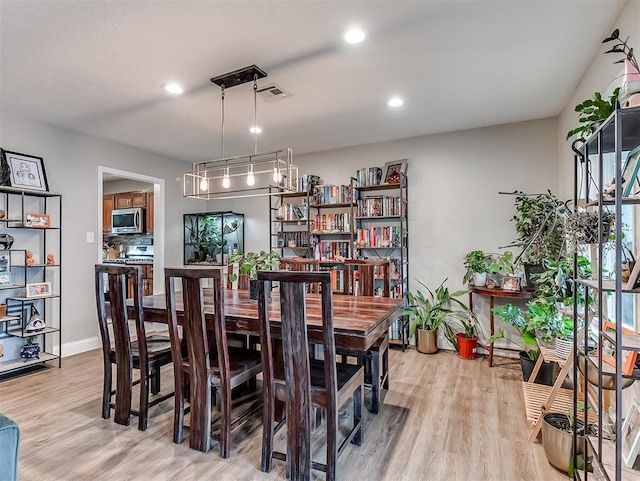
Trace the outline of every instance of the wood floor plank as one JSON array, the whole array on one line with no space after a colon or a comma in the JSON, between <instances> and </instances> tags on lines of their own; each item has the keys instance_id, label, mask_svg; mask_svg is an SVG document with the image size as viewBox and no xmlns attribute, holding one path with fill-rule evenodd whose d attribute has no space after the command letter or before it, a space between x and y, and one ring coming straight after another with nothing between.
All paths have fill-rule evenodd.
<instances>
[{"instance_id":1,"label":"wood floor plank","mask_svg":"<svg viewBox=\"0 0 640 481\"><path fill-rule=\"evenodd\" d=\"M403 353L397 350L390 351L391 389L384 394L380 415L374 415L365 410L365 440L362 446L349 445L338 463L339 479L385 481L452 481L472 479L479 481L557 481L568 479L548 464L541 445L528 443L529 425L525 417L519 365L507 364L489 368L485 359L461 360L452 352L424 355L410 349ZM148 431L138 432L135 417L128 428L100 418L102 368L99 350L63 359L63 369L56 368L0 382L0 411L16 421L21 429L19 468L20 479L36 479L40 481L86 481L167 480L184 481L210 479L234 481L281 480L285 478L284 464L275 460L272 473L260 473L261 429L258 421L234 437L231 457L225 460L219 457L217 445L207 454L191 450L186 439L182 446L172 443L173 399L151 408ZM171 389L171 366L163 369L163 391ZM313 435L318 439L313 452L321 454L322 428ZM281 431L276 441L283 450L284 435ZM350 413L341 413L341 424L349 421ZM313 480L324 480L324 473L314 472Z\"/></svg>"}]
</instances>

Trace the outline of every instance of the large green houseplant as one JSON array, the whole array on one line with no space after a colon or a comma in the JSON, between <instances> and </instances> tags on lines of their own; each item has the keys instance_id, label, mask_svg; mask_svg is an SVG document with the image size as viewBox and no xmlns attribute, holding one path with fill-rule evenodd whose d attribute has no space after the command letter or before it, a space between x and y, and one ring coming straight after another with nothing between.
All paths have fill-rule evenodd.
<instances>
[{"instance_id":1,"label":"large green houseplant","mask_svg":"<svg viewBox=\"0 0 640 481\"><path fill-rule=\"evenodd\" d=\"M411 315L410 337L415 335L417 350L424 353L433 353L437 351L437 331L440 326L448 327L448 322L458 318L466 312L468 308L457 298L467 293L467 291L460 291L450 292L445 285L447 278L440 285L433 290L421 281L416 281L426 289L426 294L419 290L407 294L409 305L403 315Z\"/></svg>"},{"instance_id":2,"label":"large green houseplant","mask_svg":"<svg viewBox=\"0 0 640 481\"><path fill-rule=\"evenodd\" d=\"M259 270L272 270L279 267L281 256L277 252L271 251L261 251L258 253L254 252L240 253L240 252L230 255L229 264L238 264L239 274L249 276L250 284L250 298L256 300L258 295L257 274ZM238 273L232 272L229 276L230 281L235 281L238 277Z\"/></svg>"}]
</instances>

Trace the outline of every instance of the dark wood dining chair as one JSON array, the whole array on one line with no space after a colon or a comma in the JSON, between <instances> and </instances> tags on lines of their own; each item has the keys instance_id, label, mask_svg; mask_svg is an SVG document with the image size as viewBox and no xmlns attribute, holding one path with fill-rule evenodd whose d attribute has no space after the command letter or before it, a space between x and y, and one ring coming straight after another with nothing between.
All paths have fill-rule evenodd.
<instances>
[{"instance_id":1,"label":"dark wood dining chair","mask_svg":"<svg viewBox=\"0 0 640 481\"><path fill-rule=\"evenodd\" d=\"M291 258L282 258L280 261L280 269L298 272L316 272L320 270L320 261L317 259L297 257ZM309 284L308 292L316 293L320 292L319 284L315 283L313 284Z\"/></svg>"},{"instance_id":2,"label":"dark wood dining chair","mask_svg":"<svg viewBox=\"0 0 640 481\"><path fill-rule=\"evenodd\" d=\"M189 442L191 448L207 453L211 449L212 426L212 390L217 390L220 403L219 431L215 436L219 440L221 457L226 458L230 455L232 431L239 427L251 416L259 411L262 401L255 402L244 411L243 415L232 421L232 389L256 377L262 370L260 354L252 350L230 347L226 328L224 310L224 292L220 268L165 268L165 278L168 324L174 363L174 377L176 389L174 420L174 443L182 443L185 414L190 411ZM180 317L186 348L186 356L178 328L178 310L184 314ZM181 291L177 290L177 280L181 281ZM205 303L207 312L205 319Z\"/></svg>"},{"instance_id":3,"label":"dark wood dining chair","mask_svg":"<svg viewBox=\"0 0 640 481\"><path fill-rule=\"evenodd\" d=\"M287 480L304 481L311 480L311 468L325 471L327 481L335 481L337 458L350 441L359 446L363 439L363 421L362 417L364 370L362 366L336 364L331 283L330 272L316 272L260 271L258 275L259 285L258 313L260 321L263 370L263 390L264 394L263 423L262 471L270 472L273 458L286 461ZM321 315L324 361L309 358L307 330L306 283L317 283L321 285L321 312L315 313ZM312 409L315 405L326 410L326 464L311 461ZM270 324L269 303L266 295L272 281L278 281L280 286L281 345L272 343ZM353 399L353 426L346 438L338 446L338 411L349 399ZM273 441L274 435L286 422L287 428L287 454L274 451ZM275 411L276 399L286 404L286 417L275 426Z\"/></svg>"},{"instance_id":4,"label":"dark wood dining chair","mask_svg":"<svg viewBox=\"0 0 640 481\"><path fill-rule=\"evenodd\" d=\"M365 259L361 260L345 260L345 293L354 295L372 297L376 294L376 291L380 292L382 297L389 297L390 287L390 261L385 259ZM378 414L382 389L389 389L389 371L388 367L389 347L389 336L387 332L377 340L375 344L366 351L342 348L337 351L344 361L346 356L356 357L365 367L365 382L371 386L371 404L370 411ZM377 280L382 282L382 290L376 289Z\"/></svg>"},{"instance_id":5,"label":"dark wood dining chair","mask_svg":"<svg viewBox=\"0 0 640 481\"><path fill-rule=\"evenodd\" d=\"M153 394L160 393L160 367L172 362L170 342L166 336L146 336L142 303L142 266L107 265L99 264L95 266L95 285L98 320L102 343L104 371L102 413L103 419L109 419L111 409L115 409L114 420L118 424L129 425L131 414L139 417L138 429L143 430L147 428L149 408L171 397L173 392L149 400L149 391ZM129 317L126 304L128 283L133 286L133 303L135 314L134 318ZM140 383L139 410L132 409L132 387ZM129 329L129 321L135 321L135 332L137 339L132 341ZM113 389L113 376L112 367L115 363L117 367L116 390ZM140 373L139 380L133 381L133 369L138 369ZM113 346L109 330L109 319L113 330ZM107 310L107 295L109 304L109 314ZM115 394L116 402L111 401Z\"/></svg>"}]
</instances>

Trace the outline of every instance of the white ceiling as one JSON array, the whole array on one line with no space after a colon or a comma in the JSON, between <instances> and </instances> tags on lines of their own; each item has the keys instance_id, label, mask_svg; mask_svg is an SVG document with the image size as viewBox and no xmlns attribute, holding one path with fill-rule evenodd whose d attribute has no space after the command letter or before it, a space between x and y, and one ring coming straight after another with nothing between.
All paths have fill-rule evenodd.
<instances>
[{"instance_id":1,"label":"white ceiling","mask_svg":"<svg viewBox=\"0 0 640 481\"><path fill-rule=\"evenodd\" d=\"M419 1L200 1L0 0L0 107L35 119L192 162L220 157L220 89L208 79L255 63L269 74L259 85L275 82L293 95L272 104L258 99L259 152L292 146L294 154L558 115L593 57L601 52L600 40L608 34L624 2L619 0L564 1L519 0ZM253 152L253 136L247 131L253 122L253 98L250 83L226 90L225 155ZM368 28L368 39L360 45L344 45L340 40L340 31L355 23ZM184 84L186 94L172 99L161 91L160 84L174 79ZM386 107L386 99L395 94L405 98L405 105L397 109Z\"/></svg>"}]
</instances>

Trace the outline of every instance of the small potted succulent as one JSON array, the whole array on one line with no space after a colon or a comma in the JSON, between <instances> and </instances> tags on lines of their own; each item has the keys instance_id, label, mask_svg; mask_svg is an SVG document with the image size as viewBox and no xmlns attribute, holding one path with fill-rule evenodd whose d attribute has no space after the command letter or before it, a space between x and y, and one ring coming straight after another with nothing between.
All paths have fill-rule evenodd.
<instances>
[{"instance_id":1,"label":"small potted succulent","mask_svg":"<svg viewBox=\"0 0 640 481\"><path fill-rule=\"evenodd\" d=\"M20 352L20 357L26 359L39 359L40 349L39 343L34 342L37 340L37 336L28 336L26 339L26 344L23 345Z\"/></svg>"},{"instance_id":2,"label":"small potted succulent","mask_svg":"<svg viewBox=\"0 0 640 481\"><path fill-rule=\"evenodd\" d=\"M250 298L257 301L258 295L257 273L261 270L273 270L279 266L281 256L277 252L271 251L262 251L259 253L252 252L242 253L236 253L231 256L229 260L230 264L238 263L239 267L239 273L242 275L249 275ZM229 280L234 281L239 277L235 272L229 275Z\"/></svg>"}]
</instances>

